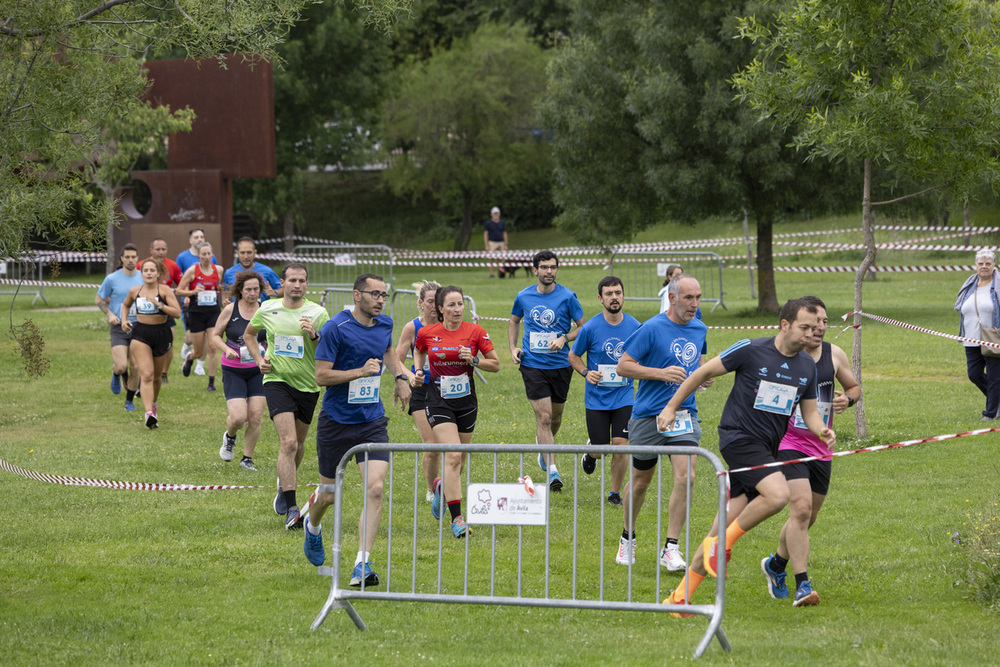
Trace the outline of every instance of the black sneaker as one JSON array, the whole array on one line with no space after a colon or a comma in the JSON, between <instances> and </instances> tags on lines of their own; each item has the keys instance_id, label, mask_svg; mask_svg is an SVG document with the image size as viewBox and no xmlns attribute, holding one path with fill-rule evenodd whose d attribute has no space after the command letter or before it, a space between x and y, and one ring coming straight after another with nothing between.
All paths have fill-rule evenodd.
<instances>
[{"instance_id":1,"label":"black sneaker","mask_svg":"<svg viewBox=\"0 0 1000 667\"><path fill-rule=\"evenodd\" d=\"M182 374L185 378L190 376L193 363L193 358L190 354L185 361L182 367Z\"/></svg>"},{"instance_id":2,"label":"black sneaker","mask_svg":"<svg viewBox=\"0 0 1000 667\"><path fill-rule=\"evenodd\" d=\"M593 458L587 453L583 453L581 460L581 466L583 470L587 475L591 475L595 470L597 461Z\"/></svg>"},{"instance_id":3,"label":"black sneaker","mask_svg":"<svg viewBox=\"0 0 1000 667\"><path fill-rule=\"evenodd\" d=\"M288 508L286 515L285 529L288 530L299 529L303 527L304 516L300 512L298 506L293 506Z\"/></svg>"},{"instance_id":4,"label":"black sneaker","mask_svg":"<svg viewBox=\"0 0 1000 667\"><path fill-rule=\"evenodd\" d=\"M154 429L158 428L158 420L156 415L151 412L146 413L145 425L150 429Z\"/></svg>"},{"instance_id":5,"label":"black sneaker","mask_svg":"<svg viewBox=\"0 0 1000 667\"><path fill-rule=\"evenodd\" d=\"M610 492L607 500L608 504L616 506L622 506L622 501L619 493L614 492Z\"/></svg>"}]
</instances>

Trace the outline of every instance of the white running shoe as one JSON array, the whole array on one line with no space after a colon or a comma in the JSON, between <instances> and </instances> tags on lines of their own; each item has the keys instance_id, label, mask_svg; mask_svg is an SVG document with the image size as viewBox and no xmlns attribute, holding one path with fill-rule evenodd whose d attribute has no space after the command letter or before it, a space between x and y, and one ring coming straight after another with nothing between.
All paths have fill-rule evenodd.
<instances>
[{"instance_id":1,"label":"white running shoe","mask_svg":"<svg viewBox=\"0 0 1000 667\"><path fill-rule=\"evenodd\" d=\"M201 376L205 376L204 361L202 360L198 360L194 369L194 374Z\"/></svg>"},{"instance_id":2,"label":"white running shoe","mask_svg":"<svg viewBox=\"0 0 1000 667\"><path fill-rule=\"evenodd\" d=\"M181 350L181 358L186 359L190 355L193 350L193 346L187 343L183 343Z\"/></svg>"},{"instance_id":3,"label":"white running shoe","mask_svg":"<svg viewBox=\"0 0 1000 667\"><path fill-rule=\"evenodd\" d=\"M674 548L664 547L659 557L659 563L669 571L680 571L685 569L687 565L682 554L678 548Z\"/></svg>"},{"instance_id":4,"label":"white running shoe","mask_svg":"<svg viewBox=\"0 0 1000 667\"><path fill-rule=\"evenodd\" d=\"M428 491L425 496L425 502L429 502L433 501L434 497L434 493L430 491Z\"/></svg>"},{"instance_id":5,"label":"white running shoe","mask_svg":"<svg viewBox=\"0 0 1000 667\"><path fill-rule=\"evenodd\" d=\"M621 565L635 564L635 555L636 539L627 540L625 537L620 537L619 547L616 558L616 562Z\"/></svg>"}]
</instances>

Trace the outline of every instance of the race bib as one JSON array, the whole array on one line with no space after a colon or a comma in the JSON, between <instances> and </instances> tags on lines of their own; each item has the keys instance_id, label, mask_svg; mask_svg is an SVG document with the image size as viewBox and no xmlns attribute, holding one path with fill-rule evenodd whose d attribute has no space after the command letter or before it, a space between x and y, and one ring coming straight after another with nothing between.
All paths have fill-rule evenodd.
<instances>
[{"instance_id":1,"label":"race bib","mask_svg":"<svg viewBox=\"0 0 1000 667\"><path fill-rule=\"evenodd\" d=\"M829 428L830 422L830 416L832 409L832 403L817 401L817 409L823 421L824 426ZM795 406L793 427L805 430L808 430L808 426L805 423L802 417L800 404Z\"/></svg>"},{"instance_id":2,"label":"race bib","mask_svg":"<svg viewBox=\"0 0 1000 667\"><path fill-rule=\"evenodd\" d=\"M380 384L381 375L374 375L369 377L359 378L350 382L349 385L348 404L368 404L378 402L379 398Z\"/></svg>"},{"instance_id":3,"label":"race bib","mask_svg":"<svg viewBox=\"0 0 1000 667\"><path fill-rule=\"evenodd\" d=\"M689 410L680 410L675 413L675 419L670 431L661 431L662 434L666 435L693 434L693 423Z\"/></svg>"},{"instance_id":4,"label":"race bib","mask_svg":"<svg viewBox=\"0 0 1000 667\"><path fill-rule=\"evenodd\" d=\"M274 339L274 355L296 358L303 358L304 354L304 338L300 335L293 335L275 334Z\"/></svg>"},{"instance_id":5,"label":"race bib","mask_svg":"<svg viewBox=\"0 0 1000 667\"><path fill-rule=\"evenodd\" d=\"M795 386L776 383L761 380L753 407L758 410L787 416L791 415L794 406L797 390Z\"/></svg>"},{"instance_id":6,"label":"race bib","mask_svg":"<svg viewBox=\"0 0 1000 667\"><path fill-rule=\"evenodd\" d=\"M144 297L139 296L135 301L134 305L138 314L150 315L155 314L159 311L159 306L154 302Z\"/></svg>"},{"instance_id":7,"label":"race bib","mask_svg":"<svg viewBox=\"0 0 1000 667\"><path fill-rule=\"evenodd\" d=\"M536 353L549 354L553 353L548 344L557 338L560 334L553 332L529 332L529 346L531 351Z\"/></svg>"},{"instance_id":8,"label":"race bib","mask_svg":"<svg viewBox=\"0 0 1000 667\"><path fill-rule=\"evenodd\" d=\"M134 320L136 316L137 312L137 305L135 300L129 309L128 313L128 317L130 320Z\"/></svg>"},{"instance_id":9,"label":"race bib","mask_svg":"<svg viewBox=\"0 0 1000 667\"><path fill-rule=\"evenodd\" d=\"M471 393L471 383L467 374L455 376L441 376L440 380L441 394L442 398L451 399L467 396Z\"/></svg>"},{"instance_id":10,"label":"race bib","mask_svg":"<svg viewBox=\"0 0 1000 667\"><path fill-rule=\"evenodd\" d=\"M214 290L206 290L197 292L197 306L215 306L217 303L217 292Z\"/></svg>"},{"instance_id":11,"label":"race bib","mask_svg":"<svg viewBox=\"0 0 1000 667\"><path fill-rule=\"evenodd\" d=\"M598 383L598 386L615 387L625 386L627 381L625 377L618 375L617 370L617 365L613 364L599 364L597 369L601 374L601 379Z\"/></svg>"},{"instance_id":12,"label":"race bib","mask_svg":"<svg viewBox=\"0 0 1000 667\"><path fill-rule=\"evenodd\" d=\"M245 345L239 347L239 359L241 363L253 363L253 357L249 354L248 349Z\"/></svg>"}]
</instances>

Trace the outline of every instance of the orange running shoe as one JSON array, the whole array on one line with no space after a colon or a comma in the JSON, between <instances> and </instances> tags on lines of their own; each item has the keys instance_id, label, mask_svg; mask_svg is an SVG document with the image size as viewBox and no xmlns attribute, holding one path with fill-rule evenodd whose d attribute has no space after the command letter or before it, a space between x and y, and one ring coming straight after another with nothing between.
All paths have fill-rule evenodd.
<instances>
[{"instance_id":1,"label":"orange running shoe","mask_svg":"<svg viewBox=\"0 0 1000 667\"><path fill-rule=\"evenodd\" d=\"M666 599L663 600L663 604L682 605L689 605L689 602L681 597L681 592L678 590L672 590ZM694 614L678 612L669 612L672 617L677 618L687 618L693 616Z\"/></svg>"},{"instance_id":2,"label":"orange running shoe","mask_svg":"<svg viewBox=\"0 0 1000 667\"><path fill-rule=\"evenodd\" d=\"M705 537L702 545L703 551L703 565L708 574L713 577L717 576L716 570L718 546L718 536ZM726 549L725 559L728 566L731 556L731 549ZM727 579L728 577L728 568L727 570Z\"/></svg>"}]
</instances>

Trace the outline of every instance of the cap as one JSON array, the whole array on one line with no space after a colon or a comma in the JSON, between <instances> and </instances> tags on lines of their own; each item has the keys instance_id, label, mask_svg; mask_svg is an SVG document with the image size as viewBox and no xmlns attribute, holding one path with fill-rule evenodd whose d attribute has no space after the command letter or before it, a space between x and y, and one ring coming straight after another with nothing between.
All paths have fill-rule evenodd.
<instances>
[{"instance_id":1,"label":"cap","mask_svg":"<svg viewBox=\"0 0 1000 667\"><path fill-rule=\"evenodd\" d=\"M500 213L500 211L499 207L494 206L491 210L491 214L494 213Z\"/></svg>"}]
</instances>

